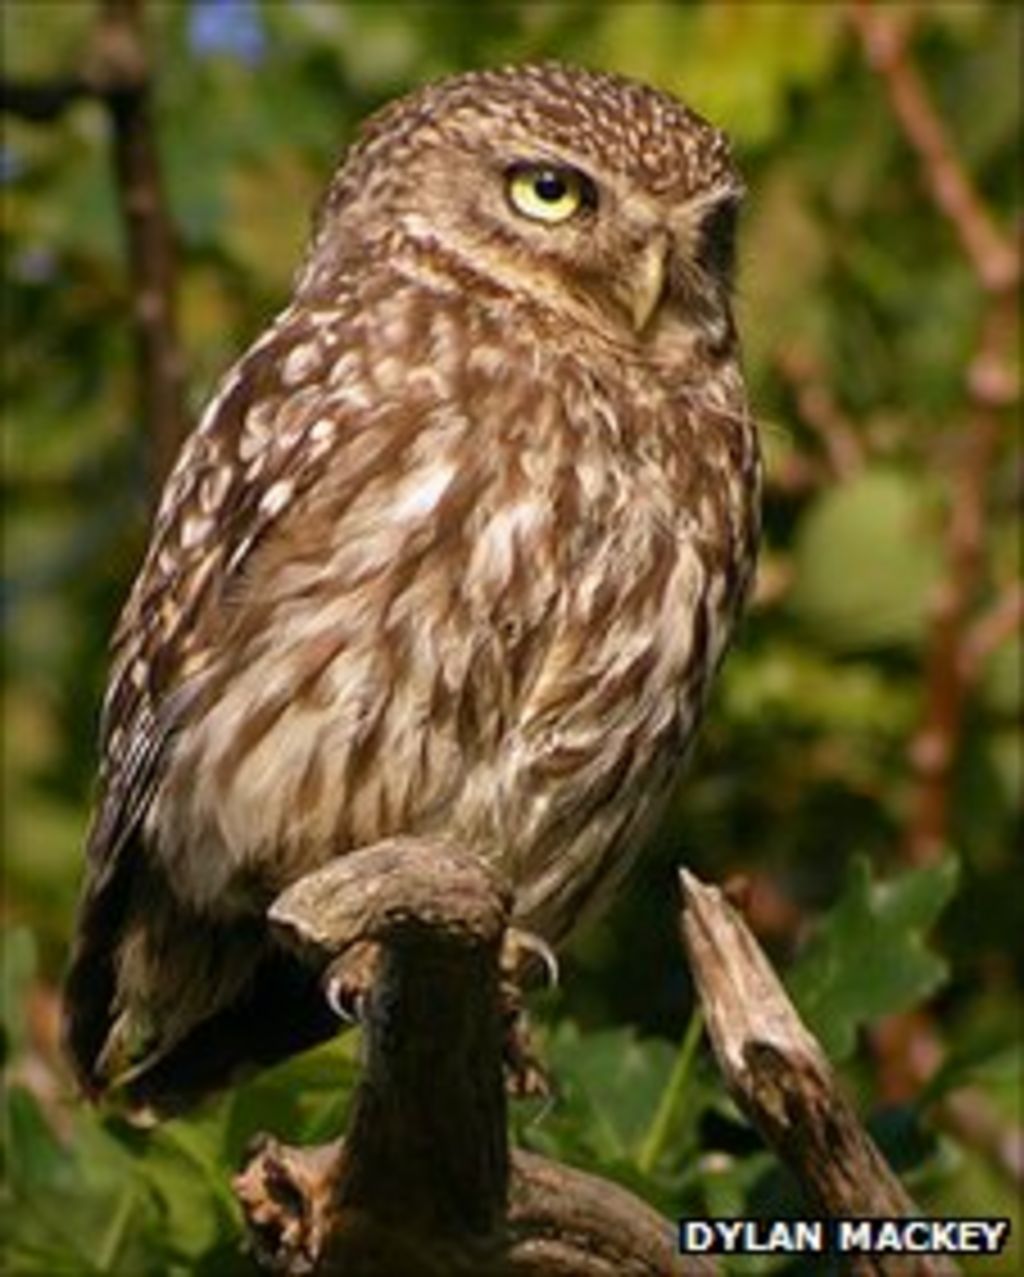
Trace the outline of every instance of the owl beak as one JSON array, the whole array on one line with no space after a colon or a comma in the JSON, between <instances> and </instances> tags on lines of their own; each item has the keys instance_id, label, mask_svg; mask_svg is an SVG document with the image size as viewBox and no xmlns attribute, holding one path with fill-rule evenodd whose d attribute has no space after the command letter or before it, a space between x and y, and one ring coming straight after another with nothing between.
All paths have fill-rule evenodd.
<instances>
[{"instance_id":1,"label":"owl beak","mask_svg":"<svg viewBox=\"0 0 1024 1277\"><path fill-rule=\"evenodd\" d=\"M646 241L634 263L634 272L628 286L629 303L634 330L639 337L646 330L665 293L668 274L670 242L667 234L660 232Z\"/></svg>"}]
</instances>

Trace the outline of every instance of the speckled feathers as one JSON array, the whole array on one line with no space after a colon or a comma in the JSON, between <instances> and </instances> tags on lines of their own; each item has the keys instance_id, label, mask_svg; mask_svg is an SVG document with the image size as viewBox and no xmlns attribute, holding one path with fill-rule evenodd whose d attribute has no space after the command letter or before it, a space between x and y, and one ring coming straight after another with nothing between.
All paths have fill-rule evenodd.
<instances>
[{"instance_id":1,"label":"speckled feathers","mask_svg":"<svg viewBox=\"0 0 1024 1277\"><path fill-rule=\"evenodd\" d=\"M550 65L474 73L422 89L372 118L327 192L293 300L224 379L166 485L144 564L118 627L103 726L104 771L67 997L67 1039L82 1080L95 1090L119 1079L134 1103L170 1104L223 1081L240 1061L271 1059L329 1030L313 974L276 948L261 919L277 891L334 856L394 835L455 838L509 875L519 923L557 943L622 880L689 743L752 575L757 535L758 446L743 394L724 255L705 252L710 226L741 192L723 136L670 97L618 77ZM522 217L507 196L510 167L526 163L583 173L596 201L556 226Z\"/></svg>"}]
</instances>

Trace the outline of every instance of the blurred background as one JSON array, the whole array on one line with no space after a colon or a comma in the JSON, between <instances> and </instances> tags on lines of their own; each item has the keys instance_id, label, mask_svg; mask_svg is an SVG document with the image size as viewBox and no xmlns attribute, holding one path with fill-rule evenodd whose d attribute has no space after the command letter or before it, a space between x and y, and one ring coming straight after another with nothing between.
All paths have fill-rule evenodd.
<instances>
[{"instance_id":1,"label":"blurred background","mask_svg":"<svg viewBox=\"0 0 1024 1277\"><path fill-rule=\"evenodd\" d=\"M676 940L676 864L717 882L742 875L747 914L920 1205L948 1215L1019 1213L1022 1181L1021 612L1018 294L1020 253L1021 7L995 0L895 4L787 3L329 3L325 0L7 1L2 16L4 654L4 860L5 1272L248 1272L227 1179L255 1129L311 1140L338 1129L354 1069L353 1035L258 1080L193 1117L144 1135L76 1104L56 1044L57 991L78 884L108 635L142 550L154 481L217 378L287 298L313 205L360 118L423 80L471 67L552 56L631 74L672 91L732 134L750 191L741 229L739 304L749 383L767 457L766 538L754 606L728 661L690 771L652 848L611 914L579 939L563 966L561 988L537 1000L541 1039L562 1091L553 1109L516 1115L522 1141L631 1185L671 1215L801 1210L792 1186L725 1096L706 1051L690 1051L690 985ZM153 288L169 307L140 329L136 302ZM155 213L131 211L133 183L155 196ZM974 1271L1019 1272L1020 1252ZM763 1257L742 1271L783 1271L784 1261ZM148 68L134 57L143 26Z\"/></svg>"}]
</instances>

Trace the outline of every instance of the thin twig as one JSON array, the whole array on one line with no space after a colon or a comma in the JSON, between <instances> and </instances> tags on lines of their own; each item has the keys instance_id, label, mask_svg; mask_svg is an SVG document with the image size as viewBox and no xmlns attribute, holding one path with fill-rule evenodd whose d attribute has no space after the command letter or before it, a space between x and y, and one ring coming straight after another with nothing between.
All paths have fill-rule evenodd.
<instances>
[{"instance_id":1,"label":"thin twig","mask_svg":"<svg viewBox=\"0 0 1024 1277\"><path fill-rule=\"evenodd\" d=\"M985 558L985 499L989 478L1003 431L1001 405L978 397L975 389L969 390L973 404L963 437L959 441L959 453L953 478L945 545L945 573L933 596L924 675L924 716L911 744L910 757L914 778L906 845L907 858L913 863L929 863L941 855L948 840L952 776L959 748L971 679L969 645L973 631L971 620L983 581ZM1005 306L993 307L982 336L978 362L998 364L1006 360L1015 322Z\"/></svg>"},{"instance_id":2,"label":"thin twig","mask_svg":"<svg viewBox=\"0 0 1024 1277\"><path fill-rule=\"evenodd\" d=\"M884 81L891 106L906 138L919 157L925 181L935 205L952 224L983 288L993 294L1005 294L1016 286L1020 278L1020 253L1014 242L1002 233L974 188L918 70L907 53L909 28L867 0L853 0L847 11L861 38L868 62Z\"/></svg>"},{"instance_id":3,"label":"thin twig","mask_svg":"<svg viewBox=\"0 0 1024 1277\"><path fill-rule=\"evenodd\" d=\"M1024 1185L1024 1128L999 1113L988 1094L978 1085L968 1084L942 1094L934 1101L926 1101L929 1118L936 1127L949 1132L963 1145L974 1150L1018 1193ZM940 1071L947 1053L933 1020L925 1009L885 1018L873 1027L870 1034L876 1053L886 1061L880 1100L891 1105L907 1104L927 1090L929 1083Z\"/></svg>"},{"instance_id":4,"label":"thin twig","mask_svg":"<svg viewBox=\"0 0 1024 1277\"><path fill-rule=\"evenodd\" d=\"M976 680L989 657L1024 626L1024 581L1016 580L1009 585L990 607L971 624L962 642L960 654L961 675L965 682L972 683Z\"/></svg>"},{"instance_id":5,"label":"thin twig","mask_svg":"<svg viewBox=\"0 0 1024 1277\"><path fill-rule=\"evenodd\" d=\"M94 53L99 63L125 70L121 86L106 97L112 120L115 170L120 207L127 238L133 293L133 314L136 333L138 394L149 437L151 474L155 487L166 477L185 432L184 365L178 333L176 307L176 271L173 230L164 190L151 102L151 72L145 47L143 0L103 0Z\"/></svg>"},{"instance_id":6,"label":"thin twig","mask_svg":"<svg viewBox=\"0 0 1024 1277\"><path fill-rule=\"evenodd\" d=\"M0 110L37 124L52 123L81 100L100 102L109 114L117 194L127 245L136 345L136 379L141 418L148 438L149 468L154 491L168 472L186 430L184 362L177 327L174 235L163 184L151 99L151 69L145 46L144 0L100 0L97 20L79 72L45 81L0 79Z\"/></svg>"},{"instance_id":7,"label":"thin twig","mask_svg":"<svg viewBox=\"0 0 1024 1277\"><path fill-rule=\"evenodd\" d=\"M847 12L862 41L866 58L883 82L895 119L920 160L927 189L937 210L952 223L979 285L992 299L965 383L969 417L959 447L952 483L945 547L945 575L933 595L924 671L924 714L909 751L913 780L905 853L912 863L928 863L942 854L948 840L951 786L968 694L968 664L963 655L971 616L981 589L984 570L985 494L1003 429L1002 412L1019 394L1009 359L1016 332L1015 288L1020 278L1020 256L1016 244L1002 233L975 189L907 46L911 26L865 0L853 0Z\"/></svg>"},{"instance_id":8,"label":"thin twig","mask_svg":"<svg viewBox=\"0 0 1024 1277\"><path fill-rule=\"evenodd\" d=\"M58 118L73 105L84 98L100 96L98 88L81 75L45 81L24 81L16 78L0 77L0 111L33 123L48 123Z\"/></svg>"},{"instance_id":9,"label":"thin twig","mask_svg":"<svg viewBox=\"0 0 1024 1277\"><path fill-rule=\"evenodd\" d=\"M1024 1186L1024 1128L1018 1123L1009 1123L987 1094L978 1087L966 1087L950 1093L936 1105L935 1118L937 1125L953 1134L962 1144L981 1153L1019 1196Z\"/></svg>"},{"instance_id":10,"label":"thin twig","mask_svg":"<svg viewBox=\"0 0 1024 1277\"><path fill-rule=\"evenodd\" d=\"M833 477L840 482L857 474L864 466L864 449L853 425L845 416L836 401L816 355L807 347L793 346L779 353L777 360L779 370L793 391L800 418L819 438L826 454Z\"/></svg>"}]
</instances>

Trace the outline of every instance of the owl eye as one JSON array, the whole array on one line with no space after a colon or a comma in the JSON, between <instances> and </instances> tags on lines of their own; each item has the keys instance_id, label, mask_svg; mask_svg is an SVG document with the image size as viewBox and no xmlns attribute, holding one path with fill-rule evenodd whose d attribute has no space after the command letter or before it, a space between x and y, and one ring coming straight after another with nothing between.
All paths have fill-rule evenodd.
<instances>
[{"instance_id":1,"label":"owl eye","mask_svg":"<svg viewBox=\"0 0 1024 1277\"><path fill-rule=\"evenodd\" d=\"M731 284L735 271L736 233L739 210L739 199L735 196L728 196L713 207L705 218L701 229L699 255L702 264L727 284Z\"/></svg>"},{"instance_id":2,"label":"owl eye","mask_svg":"<svg viewBox=\"0 0 1024 1277\"><path fill-rule=\"evenodd\" d=\"M594 183L586 175L571 167L529 163L514 165L506 175L508 197L513 207L520 213L533 220L553 224L565 222L583 209L596 207L597 195Z\"/></svg>"}]
</instances>

